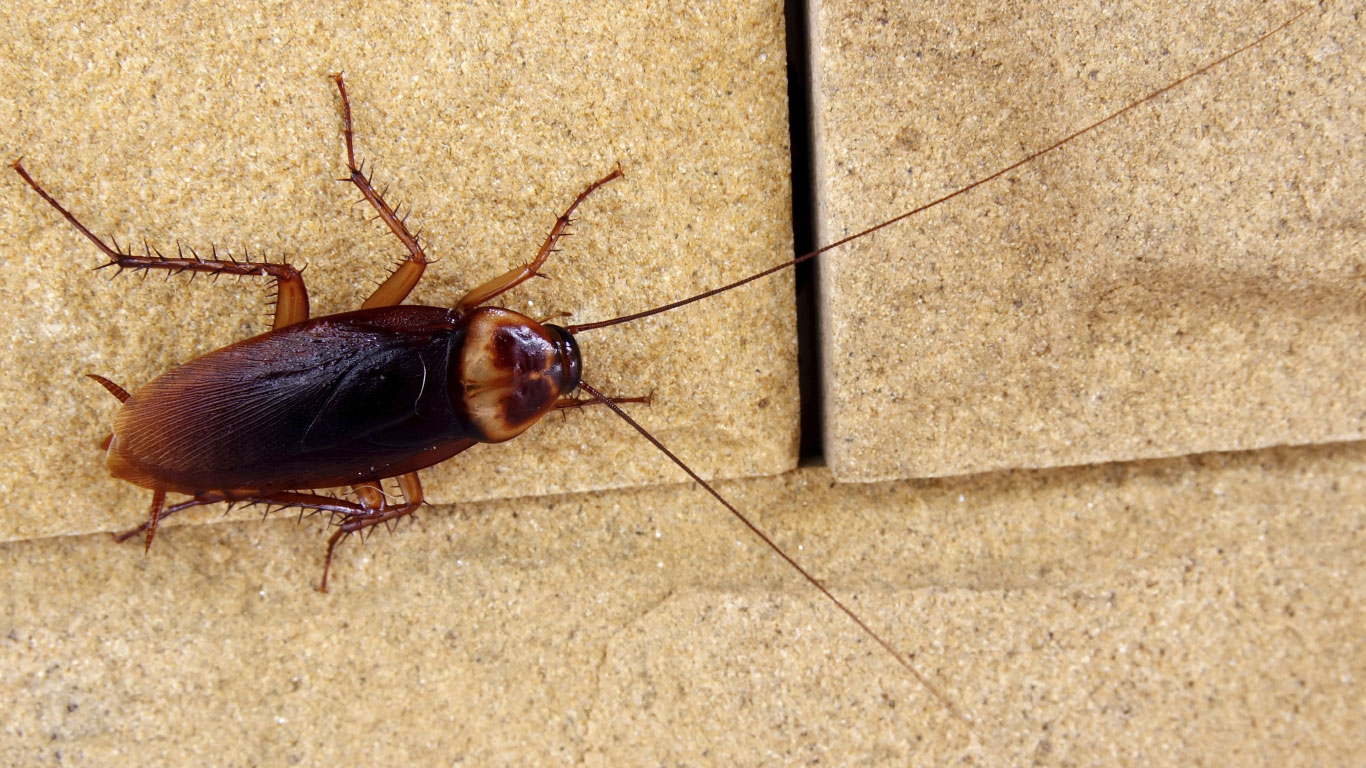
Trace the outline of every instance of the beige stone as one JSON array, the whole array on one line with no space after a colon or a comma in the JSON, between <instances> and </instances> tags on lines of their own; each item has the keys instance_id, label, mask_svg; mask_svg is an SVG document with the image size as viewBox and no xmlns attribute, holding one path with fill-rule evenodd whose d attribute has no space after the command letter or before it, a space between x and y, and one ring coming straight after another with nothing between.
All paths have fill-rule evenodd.
<instances>
[{"instance_id":1,"label":"beige stone","mask_svg":"<svg viewBox=\"0 0 1366 768\"><path fill-rule=\"evenodd\" d=\"M1362 442L874 484L842 484L821 468L719 483L719 488L899 649L973 722L965 724L714 503L604 413L554 419L509 445L480 448L425 476L434 505L389 534L341 546L329 595L314 592L327 531L320 521L273 520L163 528L149 556L97 533L138 521L148 496L105 476L95 449L116 404L80 374L92 369L133 385L190 356L264 328L258 287L91 277L95 253L11 174L0 188L0 302L7 314L0 493L0 699L5 712L0 764L465 765L1349 764L1361 754L1366 447ZM346 68L358 117L360 150L411 206L439 261L417 298L438 303L530 254L557 212L583 185L620 159L629 175L586 206L567 250L518 301L592 320L719 283L775 259L787 240L780 30L776 8L366 5L363 11L235 4L231 9L29 7L0 42L0 151L17 156L100 232L259 249L306 264L318 312L353 307L399 250L343 184L332 70ZM628 393L655 388L657 405L635 412L706 475L780 472L796 442L789 282L783 280L584 342L593 382ZM1092 116L1283 16L1232 5L1215 25L1183 6L1131 17L1156 46L1185 52L1138 76L1128 67L1068 101L1068 115ZM1243 74L1302 72L1349 58L1361 31L1330 5ZM1302 279L1266 325L1313 311L1331 351L1359 303L1304 257L1256 297ZM1188 136L1227 85L1186 86L1187 107L1157 110L1162 130ZM1354 188L1311 173L1294 189L1329 217ZM1191 312L1212 288L1188 289L1167 316L1131 292L1113 300L1162 321ZM887 338L929 331L872 300L863 316ZM1054 136L1060 115L1024 127L1007 120L1008 150ZM908 434L888 458L900 473L940 444ZM993 165L1002 149L985 143L947 182ZM1182 142L1126 139L1112 150L1130 158ZM1311 98L1303 130L1343 125ZM879 429L895 435L916 405L884 409ZM1003 424L993 443L1023 452L1030 442ZM1138 423L1114 432L1116 446L1145 433ZM1095 19L1059 19L1059 29L1091 30ZM1066 194L1052 206L1098 206ZM1266 429L1247 417L1229 427Z\"/></svg>"},{"instance_id":2,"label":"beige stone","mask_svg":"<svg viewBox=\"0 0 1366 768\"><path fill-rule=\"evenodd\" d=\"M839 478L851 480L948 475L1011 467L1050 466L1358 438L1366 431L1366 381L1361 332L1366 316L1366 244L1359 221L1366 199L1366 53L1353 5L1318 5L1264 44L1007 176L823 258L827 458ZM1158 2L1110 6L1043 3L916 3L897 7L859 2L819 3L816 68L822 201L827 243L915 207L1006 166L1251 41L1295 14L1294 3Z\"/></svg>"},{"instance_id":3,"label":"beige stone","mask_svg":"<svg viewBox=\"0 0 1366 768\"><path fill-rule=\"evenodd\" d=\"M7 585L0 598L0 690L6 713L5 764L260 764L569 765L978 764L1349 764L1366 746L1358 683L1366 673L1362 614L1366 513L1366 447L1356 444L890 484L836 485L825 470L722 484L723 490L917 664L975 724L961 722L703 494L685 486L480 503L427 511L398 532L342 548L329 595L313 592L323 544L318 525L273 520L167 530L148 558L96 536L13 542L0 549Z\"/></svg>"}]
</instances>

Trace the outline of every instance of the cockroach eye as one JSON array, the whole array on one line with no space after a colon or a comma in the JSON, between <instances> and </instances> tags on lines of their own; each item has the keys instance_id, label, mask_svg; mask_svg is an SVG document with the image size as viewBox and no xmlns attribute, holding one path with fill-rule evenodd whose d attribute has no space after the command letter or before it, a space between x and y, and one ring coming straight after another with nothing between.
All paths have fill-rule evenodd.
<instances>
[{"instance_id":1,"label":"cockroach eye","mask_svg":"<svg viewBox=\"0 0 1366 768\"><path fill-rule=\"evenodd\" d=\"M560 352L564 365L565 374L561 391L562 395L571 393L577 389L581 379L582 367L581 354L576 339L566 328L554 325L548 325L544 327L555 335L555 348Z\"/></svg>"}]
</instances>

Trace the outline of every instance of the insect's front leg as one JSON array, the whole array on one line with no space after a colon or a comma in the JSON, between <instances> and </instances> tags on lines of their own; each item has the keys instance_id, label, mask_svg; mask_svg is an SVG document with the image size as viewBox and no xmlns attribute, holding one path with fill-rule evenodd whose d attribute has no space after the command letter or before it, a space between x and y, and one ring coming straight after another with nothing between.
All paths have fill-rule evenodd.
<instances>
[{"instance_id":1,"label":"insect's front leg","mask_svg":"<svg viewBox=\"0 0 1366 768\"><path fill-rule=\"evenodd\" d=\"M127 269L139 270L164 269L175 273L188 272L192 273L270 276L276 280L277 290L273 328L278 329L308 319L309 305L307 291L300 271L285 262L277 264L217 258L216 250L211 258L201 258L191 249L189 257L178 249L176 257L167 257L145 245L144 255L138 256L119 248L117 242L111 247L78 220L30 176L18 160L10 165L43 199L59 212L80 232L98 247L111 260L104 266L114 266L120 270Z\"/></svg>"},{"instance_id":2,"label":"insect's front leg","mask_svg":"<svg viewBox=\"0 0 1366 768\"><path fill-rule=\"evenodd\" d=\"M422 276L429 261L417 237L408 230L404 221L373 187L370 178L366 176L355 158L353 143L353 121L347 92L342 74L336 74L333 78L339 90L343 111L343 128L349 174L348 180L356 186L364 197L375 209L380 217L408 251L408 256L388 278L362 304L361 309L399 305L417 284Z\"/></svg>"},{"instance_id":3,"label":"insect's front leg","mask_svg":"<svg viewBox=\"0 0 1366 768\"><path fill-rule=\"evenodd\" d=\"M462 315L507 291L536 275L561 237L565 235L573 213L586 198L603 185L622 176L621 165L617 165L611 173L589 185L573 202L557 220L535 258L531 261L483 284L469 292L456 303L456 311Z\"/></svg>"},{"instance_id":4,"label":"insect's front leg","mask_svg":"<svg viewBox=\"0 0 1366 768\"><path fill-rule=\"evenodd\" d=\"M608 396L604 399L596 397L576 395L560 397L554 404L554 409L560 413L563 419L567 420L567 410L583 408L594 405L604 405L608 403L617 404L634 403L643 404L647 406L652 405L653 399L653 390L649 395L632 397Z\"/></svg>"},{"instance_id":5,"label":"insect's front leg","mask_svg":"<svg viewBox=\"0 0 1366 768\"><path fill-rule=\"evenodd\" d=\"M614 404L635 403L647 405L652 405L653 393L645 396L626 397L616 396L608 396L606 400L595 397L571 396L565 396L556 401L554 408L558 410L572 409L604 404L609 401Z\"/></svg>"}]
</instances>

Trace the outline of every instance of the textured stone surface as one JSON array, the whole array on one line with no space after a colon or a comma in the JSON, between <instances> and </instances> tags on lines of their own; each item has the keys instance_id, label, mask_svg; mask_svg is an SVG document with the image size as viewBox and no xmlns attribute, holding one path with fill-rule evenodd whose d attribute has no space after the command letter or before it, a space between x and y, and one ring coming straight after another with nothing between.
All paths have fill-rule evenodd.
<instances>
[{"instance_id":1,"label":"textured stone surface","mask_svg":"<svg viewBox=\"0 0 1366 768\"><path fill-rule=\"evenodd\" d=\"M824 258L827 457L839 477L854 480L946 475L1002 468L1067 465L1208 451L1360 438L1366 430L1366 359L1360 339L1366 312L1366 239L1358 222L1366 200L1366 73L1366 48L1354 5L1320 5L1263 45L1020 170ZM816 69L825 242L863 229L990 174L1247 43L1295 14L1291 2L1152 2L1112 6L1022 2L870 4L861 1L819 3Z\"/></svg>"},{"instance_id":2,"label":"textured stone surface","mask_svg":"<svg viewBox=\"0 0 1366 768\"><path fill-rule=\"evenodd\" d=\"M198 352L262 328L258 288L91 278L94 253L11 175L0 187L0 280L9 337L3 393L0 632L0 764L441 765L1350 764L1366 747L1361 706L1366 444L1344 444L845 486L823 469L723 483L720 488L900 649L976 724L965 725L696 488L675 485L560 495L553 490L651 482L677 476L605 414L580 414L427 475L436 501L503 495L550 495L432 507L396 532L341 547L330 595L314 593L325 537L321 524L276 520L163 529L149 557L97 535L51 536L133 523L147 496L105 477L95 449L115 403L79 375L93 369L133 385ZM518 300L597 319L742 273L786 247L780 60L774 11L652 10L648 20L628 9L409 7L370 4L357 16L324 7L238 6L219 15L118 5L32 8L0 46L0 151L17 156L103 233L239 245L308 263L316 310L352 307L398 249L339 183L337 108L326 74L343 66L353 87L362 151L391 180L440 256L418 296L435 303L527 256L567 198L620 158L629 177L588 205L562 262ZM584 342L595 382L626 392L656 388L657 404L640 415L707 473L777 471L790 461L794 412L787 282ZM1190 24L1198 8L1133 17L1161 53L1190 33L1206 46L1137 76L1125 68L1068 107L1087 118L1247 35L1264 20L1233 5L1217 24ZM1324 262L1304 257L1303 270L1247 278L1243 293L1306 295L1263 321L1273 327L1316 307L1327 327L1358 310L1359 296L1314 275ZM1360 32L1329 9L1282 45L1300 58L1249 72L1305 72L1346 58ZM1202 85L1185 108L1158 110L1168 141L1119 142L1121 156L1158 151L1197 129L1227 83ZM940 444L899 431L914 406L883 409L880 429L906 443L888 456L899 473ZM863 316L887 340L928 331L873 295ZM1055 136L1059 114L1018 130L1019 109L1005 116L1012 151ZM1002 149L985 143L946 183L995 166ZM1329 206L1352 192L1300 182L1300 204ZM1197 285L1178 295L1170 319L1198 310L1212 289ZM1002 423L991 444L1018 452L1030 443ZM1158 309L1122 291L1114 301L1141 317ZM1302 130L1323 132L1328 109L1310 109ZM1145 421L1114 433L1116 445L1144 433ZM908 203L887 192L869 212ZM1068 195L1054 206L1097 207ZM872 51L876 33L848 43Z\"/></svg>"},{"instance_id":3,"label":"textured stone surface","mask_svg":"<svg viewBox=\"0 0 1366 768\"><path fill-rule=\"evenodd\" d=\"M685 486L481 503L427 511L412 526L341 549L330 595L313 592L323 544L316 525L247 522L166 530L149 558L97 535L8 543L0 551L7 587L0 595L0 694L6 713L0 757L7 764L355 764L393 761L440 765L865 764L1350 764L1366 745L1359 682L1366 673L1362 603L1366 596L1366 447L1357 444L891 484L836 485L824 470L723 484L723 490L902 650L977 724L960 722L701 492Z\"/></svg>"}]
</instances>

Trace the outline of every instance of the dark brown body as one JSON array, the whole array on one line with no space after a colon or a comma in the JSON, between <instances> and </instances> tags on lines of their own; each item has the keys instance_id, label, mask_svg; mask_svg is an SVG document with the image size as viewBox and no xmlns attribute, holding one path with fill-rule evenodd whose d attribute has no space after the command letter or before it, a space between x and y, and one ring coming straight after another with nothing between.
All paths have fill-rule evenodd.
<instances>
[{"instance_id":1,"label":"dark brown body","mask_svg":"<svg viewBox=\"0 0 1366 768\"><path fill-rule=\"evenodd\" d=\"M166 373L133 393L117 416L107 460L113 475L144 487L199 496L212 493L228 499L257 497L278 491L347 486L394 477L436 464L479 442L498 442L515 436L556 406L572 368L556 346L556 333L530 319L505 309L482 308L463 318L450 308L396 305L313 318L224 347Z\"/></svg>"}]
</instances>

